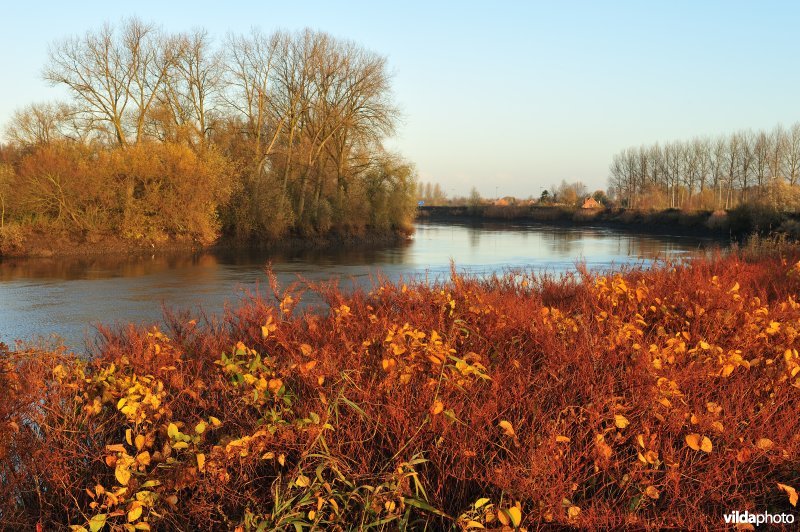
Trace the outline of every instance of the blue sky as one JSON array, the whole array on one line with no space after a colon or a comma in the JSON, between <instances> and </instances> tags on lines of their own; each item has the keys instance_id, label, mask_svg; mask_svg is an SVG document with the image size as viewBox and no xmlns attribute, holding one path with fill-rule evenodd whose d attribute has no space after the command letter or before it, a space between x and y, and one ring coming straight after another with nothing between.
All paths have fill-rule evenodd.
<instances>
[{"instance_id":1,"label":"blue sky","mask_svg":"<svg viewBox=\"0 0 800 532\"><path fill-rule=\"evenodd\" d=\"M266 31L309 27L347 38L388 57L396 100L403 111L403 121L391 146L416 164L421 180L439 182L448 193L467 194L473 184L484 195L538 196L542 189L562 180L581 180L593 189L605 186L611 155L626 146L729 132L746 128L760 129L800 121L800 3L711 1L631 2L385 2L280 1L243 2L171 1L105 2L15 2L4 5L0 29L2 81L0 85L0 122L5 123L14 109L31 102L57 99L62 93L40 79L49 42L133 15L175 31L202 26L221 39L228 31L245 32L255 25Z\"/></svg>"}]
</instances>

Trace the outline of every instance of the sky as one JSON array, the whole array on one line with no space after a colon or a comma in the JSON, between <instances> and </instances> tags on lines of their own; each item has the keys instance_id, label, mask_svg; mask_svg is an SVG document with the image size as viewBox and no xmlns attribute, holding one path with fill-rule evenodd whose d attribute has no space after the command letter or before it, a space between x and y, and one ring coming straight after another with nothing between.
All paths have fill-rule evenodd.
<instances>
[{"instance_id":1,"label":"sky","mask_svg":"<svg viewBox=\"0 0 800 532\"><path fill-rule=\"evenodd\" d=\"M174 32L202 27L221 40L227 32L246 33L254 26L266 31L311 28L354 41L388 58L395 100L402 111L401 124L388 145L415 164L420 181L439 183L449 195L467 195L473 185L484 196L536 196L562 181L581 181L591 189L606 188L609 164L614 153L631 146L733 132L740 129L767 129L800 121L800 2L738 1L491 1L440 1L414 2L267 0L256 2L179 0L112 2L107 1L7 2L0 21L0 124L5 124L14 110L30 103L64 98L64 91L50 86L41 78L49 43L134 15Z\"/></svg>"}]
</instances>

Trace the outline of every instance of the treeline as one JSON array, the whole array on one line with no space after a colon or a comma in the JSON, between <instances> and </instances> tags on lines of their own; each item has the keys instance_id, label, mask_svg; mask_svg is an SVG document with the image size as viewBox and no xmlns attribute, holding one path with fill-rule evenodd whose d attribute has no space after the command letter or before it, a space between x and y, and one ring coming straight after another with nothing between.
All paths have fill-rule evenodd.
<instances>
[{"instance_id":1,"label":"treeline","mask_svg":"<svg viewBox=\"0 0 800 532\"><path fill-rule=\"evenodd\" d=\"M615 155L610 166L609 189L624 206L639 208L680 208L729 209L741 204L761 203L781 211L796 211L800 206L800 123L796 123L787 129L777 125L772 131L743 131L715 138L696 138L692 140L628 148Z\"/></svg>"},{"instance_id":2,"label":"treeline","mask_svg":"<svg viewBox=\"0 0 800 532\"><path fill-rule=\"evenodd\" d=\"M272 239L291 234L306 236L338 231L346 233L405 230L410 224L415 203L414 171L410 164L384 149L383 141L393 133L398 112L392 101L386 59L351 42L316 31L262 33L257 30L215 42L205 30L173 34L134 18L52 44L43 74L50 83L67 88L71 97L68 102L33 104L15 112L6 129L7 143L0 152L0 202L4 229L37 225L74 232L107 232L135 239L188 238L208 242L223 232L244 239Z\"/></svg>"}]
</instances>

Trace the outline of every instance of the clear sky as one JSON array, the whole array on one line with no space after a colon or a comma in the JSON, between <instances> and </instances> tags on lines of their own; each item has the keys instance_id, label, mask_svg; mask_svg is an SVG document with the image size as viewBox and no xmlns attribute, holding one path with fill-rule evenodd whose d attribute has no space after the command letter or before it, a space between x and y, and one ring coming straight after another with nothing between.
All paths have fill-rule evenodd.
<instances>
[{"instance_id":1,"label":"clear sky","mask_svg":"<svg viewBox=\"0 0 800 532\"><path fill-rule=\"evenodd\" d=\"M5 123L14 109L31 102L57 99L62 93L40 79L49 42L134 15L173 31L204 27L220 39L228 31L245 32L255 25L264 30L314 28L351 40L388 57L396 100L405 115L391 146L416 164L421 180L439 182L448 193L467 194L473 184L485 196L503 195L534 196L562 180L581 180L591 188L605 188L610 157L620 149L633 145L787 124L800 120L800 3L756 1L621 1L479 2L457 1L349 2L288 0L260 2L147 0L117 2L105 1L4 2L0 19L0 122Z\"/></svg>"}]
</instances>

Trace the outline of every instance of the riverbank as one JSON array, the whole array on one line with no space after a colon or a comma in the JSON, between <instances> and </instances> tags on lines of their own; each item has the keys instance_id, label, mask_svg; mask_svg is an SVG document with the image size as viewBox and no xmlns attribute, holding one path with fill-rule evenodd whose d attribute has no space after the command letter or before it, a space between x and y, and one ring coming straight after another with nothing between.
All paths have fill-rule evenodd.
<instances>
[{"instance_id":1,"label":"riverbank","mask_svg":"<svg viewBox=\"0 0 800 532\"><path fill-rule=\"evenodd\" d=\"M38 258L75 257L105 255L122 255L141 256L154 253L188 253L204 251L223 251L241 249L288 251L294 250L373 247L399 244L407 240L412 232L408 230L385 231L341 232L333 231L326 235L301 236L291 234L278 239L244 240L224 236L212 242L202 242L187 238L127 239L114 234L102 233L78 234L40 228L12 226L0 232L0 259L17 258Z\"/></svg>"},{"instance_id":2,"label":"riverbank","mask_svg":"<svg viewBox=\"0 0 800 532\"><path fill-rule=\"evenodd\" d=\"M565 226L599 226L648 234L709 237L739 241L753 232L784 232L794 237L800 237L800 230L795 216L747 206L728 211L686 211L677 209L657 210L615 209L582 209L563 206L514 205L504 206L483 205L474 207L460 206L421 206L417 212L417 220L433 221L443 223L451 222L470 223L485 221L510 221Z\"/></svg>"},{"instance_id":3,"label":"riverbank","mask_svg":"<svg viewBox=\"0 0 800 532\"><path fill-rule=\"evenodd\" d=\"M323 315L301 313L297 305L308 293L278 289L228 309L218 321L174 314L163 331L131 327L104 333L91 360L34 349L0 353L0 479L0 525L10 529L82 527L195 528L350 528L377 522L400 529L527 527L679 529L720 528L728 511L792 513L797 503L800 420L794 408L800 398L796 341L800 312L800 256L796 249L783 254L768 253L749 259L734 253L651 269L604 275L583 272L557 279L513 274L481 280L454 275L443 285L384 283L371 290L342 293L326 285L318 289L332 311Z\"/></svg>"}]
</instances>

